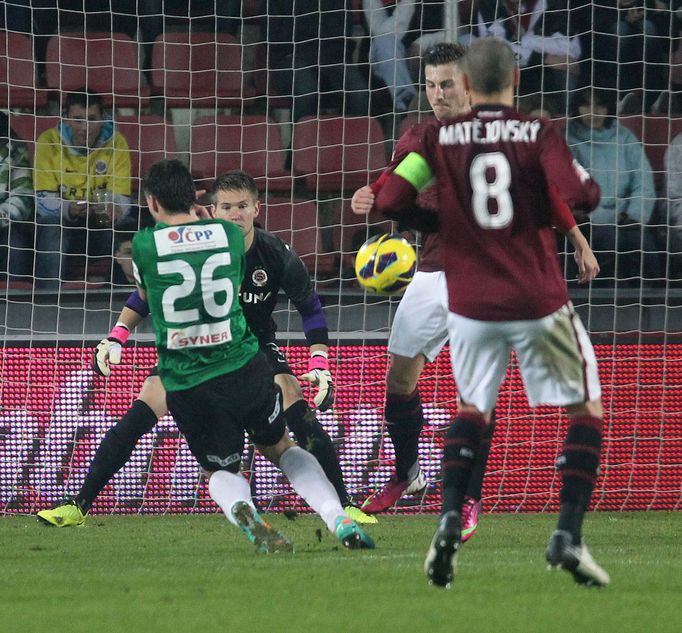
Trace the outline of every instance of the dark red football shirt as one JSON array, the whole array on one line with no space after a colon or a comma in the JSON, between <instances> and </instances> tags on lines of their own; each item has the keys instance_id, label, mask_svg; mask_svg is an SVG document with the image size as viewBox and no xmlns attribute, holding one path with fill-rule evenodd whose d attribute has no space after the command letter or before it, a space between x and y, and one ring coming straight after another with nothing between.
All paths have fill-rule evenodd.
<instances>
[{"instance_id":1,"label":"dark red football shirt","mask_svg":"<svg viewBox=\"0 0 682 633\"><path fill-rule=\"evenodd\" d=\"M423 131L432 121L428 122L415 124L402 135L396 144L393 154L380 179L371 185L373 192L377 195L387 175L393 172L394 168L412 151L423 153ZM420 256L417 270L424 272L434 272L443 270L443 267L439 244L439 237L437 233L422 233ZM436 187L430 187L419 194L417 201L420 206L437 212L438 208L437 192Z\"/></svg>"},{"instance_id":2,"label":"dark red football shirt","mask_svg":"<svg viewBox=\"0 0 682 633\"><path fill-rule=\"evenodd\" d=\"M552 208L549 190L574 209L593 210L599 202L599 186L574 160L563 137L548 120L528 118L509 107L485 105L456 118L426 125L422 130L423 147L418 152L428 163L437 183L441 250L448 283L450 309L457 314L479 320L514 320L537 319L552 313L568 301L567 289L558 260L555 232L552 227Z\"/></svg>"}]
</instances>

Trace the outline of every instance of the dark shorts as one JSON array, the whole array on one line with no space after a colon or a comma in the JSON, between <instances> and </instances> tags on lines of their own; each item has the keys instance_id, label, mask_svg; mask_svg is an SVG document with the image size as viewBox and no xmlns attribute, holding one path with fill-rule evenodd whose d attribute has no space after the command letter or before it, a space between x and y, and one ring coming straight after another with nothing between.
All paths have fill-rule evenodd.
<instances>
[{"instance_id":1,"label":"dark shorts","mask_svg":"<svg viewBox=\"0 0 682 633\"><path fill-rule=\"evenodd\" d=\"M260 348L267 358L273 371L274 375L281 374L285 374L294 375L293 371L289 365L286 357L284 353L274 341L273 342L263 343L260 344Z\"/></svg>"},{"instance_id":2,"label":"dark shorts","mask_svg":"<svg viewBox=\"0 0 682 633\"><path fill-rule=\"evenodd\" d=\"M294 372L289 365L286 357L284 353L277 344L274 342L262 343L260 345L260 349L265 355L272 369L274 375L281 374L288 374L293 376ZM149 376L158 376L158 367L154 366L149 372Z\"/></svg>"},{"instance_id":3,"label":"dark shorts","mask_svg":"<svg viewBox=\"0 0 682 633\"><path fill-rule=\"evenodd\" d=\"M210 471L223 470L238 472L244 446L244 433L245 429L255 444L273 446L284 436L285 428L280 389L274 383L272 370L264 354L258 353L245 366L233 372L219 376L190 389L166 393L168 407L193 454L203 468Z\"/></svg>"}]
</instances>

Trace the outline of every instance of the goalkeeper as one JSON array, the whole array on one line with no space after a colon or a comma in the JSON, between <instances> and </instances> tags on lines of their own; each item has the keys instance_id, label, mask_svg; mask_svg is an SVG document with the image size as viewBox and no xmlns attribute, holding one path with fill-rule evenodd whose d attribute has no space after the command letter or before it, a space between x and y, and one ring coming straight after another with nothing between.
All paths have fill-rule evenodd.
<instances>
[{"instance_id":1,"label":"goalkeeper","mask_svg":"<svg viewBox=\"0 0 682 633\"><path fill-rule=\"evenodd\" d=\"M239 294L241 305L249 327L253 331L275 374L275 381L282 391L285 420L298 444L316 457L336 491L347 515L356 522L375 523L376 519L352 505L344 483L341 468L331 440L303 396L300 385L276 341L276 324L271 317L281 288L301 315L303 328L310 351L308 371L300 377L318 388L314 403L321 412L327 410L333 403L334 387L328 361L328 330L324 312L305 265L289 246L276 236L254 225L259 211L258 190L254 179L242 171L231 171L218 178L213 185L212 194L216 217L238 224L244 234L246 253L246 267ZM140 438L154 427L159 419L168 413L165 391L155 368L145 382L137 399L118 423L107 432L96 452L80 491L74 498L51 509L38 512L38 518L49 524L64 527L82 524L95 499L110 479L127 462ZM120 363L121 349L131 330L147 316L149 309L136 290L130 297L108 337L101 341L95 351L92 367L102 375L109 376L112 365Z\"/></svg>"}]
</instances>

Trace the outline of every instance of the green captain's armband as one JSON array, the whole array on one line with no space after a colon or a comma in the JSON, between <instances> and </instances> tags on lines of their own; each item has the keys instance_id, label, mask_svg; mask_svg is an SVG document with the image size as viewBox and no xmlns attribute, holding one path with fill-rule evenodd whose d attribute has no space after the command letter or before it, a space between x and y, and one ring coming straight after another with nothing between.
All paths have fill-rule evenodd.
<instances>
[{"instance_id":1,"label":"green captain's armband","mask_svg":"<svg viewBox=\"0 0 682 633\"><path fill-rule=\"evenodd\" d=\"M419 154L415 152L410 152L400 163L393 172L409 182L417 191L421 191L433 182L434 176L427 161Z\"/></svg>"}]
</instances>

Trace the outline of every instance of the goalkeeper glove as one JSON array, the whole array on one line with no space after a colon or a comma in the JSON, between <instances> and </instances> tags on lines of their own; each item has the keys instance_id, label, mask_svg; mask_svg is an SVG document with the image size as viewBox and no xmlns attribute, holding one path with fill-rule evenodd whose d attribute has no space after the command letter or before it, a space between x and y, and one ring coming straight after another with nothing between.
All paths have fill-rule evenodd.
<instances>
[{"instance_id":1,"label":"goalkeeper glove","mask_svg":"<svg viewBox=\"0 0 682 633\"><path fill-rule=\"evenodd\" d=\"M332 377L329 369L328 356L327 352L317 351L312 353L308 363L307 373L301 376L301 379L310 383L319 388L313 400L316 407L321 411L326 411L333 404L334 392L334 386Z\"/></svg>"},{"instance_id":2,"label":"goalkeeper glove","mask_svg":"<svg viewBox=\"0 0 682 633\"><path fill-rule=\"evenodd\" d=\"M101 375L106 377L110 375L111 369L110 365L116 365L120 363L121 357L122 346L128 338L130 333L128 327L119 321L109 334L107 338L101 340L95 349L92 365L94 370Z\"/></svg>"}]
</instances>

